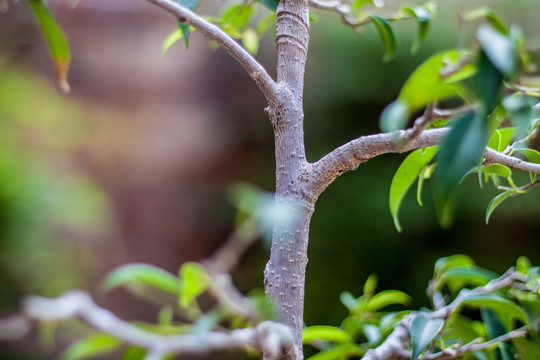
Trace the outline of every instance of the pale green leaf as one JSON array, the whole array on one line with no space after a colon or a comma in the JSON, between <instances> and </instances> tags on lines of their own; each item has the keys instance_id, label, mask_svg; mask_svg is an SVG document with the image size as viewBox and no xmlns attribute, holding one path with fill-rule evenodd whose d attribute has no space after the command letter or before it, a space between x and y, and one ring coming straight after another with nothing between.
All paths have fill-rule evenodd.
<instances>
[{"instance_id":1,"label":"pale green leaf","mask_svg":"<svg viewBox=\"0 0 540 360\"><path fill-rule=\"evenodd\" d=\"M460 53L456 50L449 50L432 56L422 63L409 77L402 88L399 94L398 99L406 102L409 106L409 111L413 113L423 108L436 100L442 100L456 96L464 97L465 92L462 85L456 82L465 79L471 76L477 71L473 64L469 64L465 65L458 70L450 77L444 78L440 75L441 71L446 64L457 63ZM467 53L462 53L461 56L471 56Z\"/></svg>"},{"instance_id":2,"label":"pale green leaf","mask_svg":"<svg viewBox=\"0 0 540 360\"><path fill-rule=\"evenodd\" d=\"M390 132L402 129L406 127L409 117L409 108L407 103L401 100L397 100L386 106L381 115L380 122L380 127L383 132Z\"/></svg>"},{"instance_id":3,"label":"pale green leaf","mask_svg":"<svg viewBox=\"0 0 540 360\"><path fill-rule=\"evenodd\" d=\"M172 294L178 296L180 292L180 283L179 279L164 270L152 265L135 263L133 264L127 264L120 267L111 272L105 279L103 283L103 287L106 292L120 286L149 286Z\"/></svg>"},{"instance_id":4,"label":"pale green leaf","mask_svg":"<svg viewBox=\"0 0 540 360\"><path fill-rule=\"evenodd\" d=\"M244 47L250 54L255 55L257 54L259 47L259 39L256 31L252 28L247 28L242 34L242 43Z\"/></svg>"},{"instance_id":5,"label":"pale green leaf","mask_svg":"<svg viewBox=\"0 0 540 360\"><path fill-rule=\"evenodd\" d=\"M401 226L399 222L398 214L401 203L408 190L422 170L431 160L437 151L437 147L431 147L426 149L418 149L409 154L402 163L394 176L391 184L389 200L390 210L397 230L401 232Z\"/></svg>"},{"instance_id":6,"label":"pale green leaf","mask_svg":"<svg viewBox=\"0 0 540 360\"><path fill-rule=\"evenodd\" d=\"M161 52L162 57L164 56L167 51L172 45L178 41L183 38L183 33L182 28L178 27L171 32L162 43Z\"/></svg>"},{"instance_id":7,"label":"pale green leaf","mask_svg":"<svg viewBox=\"0 0 540 360\"><path fill-rule=\"evenodd\" d=\"M336 343L345 343L354 341L348 333L341 329L336 327L330 326L316 325L318 326L309 326L304 328L302 332L303 343L308 344L314 341L320 340L333 342Z\"/></svg>"},{"instance_id":8,"label":"pale green leaf","mask_svg":"<svg viewBox=\"0 0 540 360\"><path fill-rule=\"evenodd\" d=\"M116 350L122 346L122 342L118 339L108 334L102 333L95 333L76 342L65 351L61 357L61 360L79 360L92 358L109 353Z\"/></svg>"},{"instance_id":9,"label":"pale green leaf","mask_svg":"<svg viewBox=\"0 0 540 360\"><path fill-rule=\"evenodd\" d=\"M435 319L431 319L423 314L418 314L412 319L410 326L410 334L412 345L412 360L417 359L422 352L427 348L441 330L444 324L444 320L439 318Z\"/></svg>"},{"instance_id":10,"label":"pale green leaf","mask_svg":"<svg viewBox=\"0 0 540 360\"><path fill-rule=\"evenodd\" d=\"M206 271L202 265L192 262L185 262L180 269L180 276L182 288L180 298L180 306L187 307L194 301L196 297L203 293L207 289L210 284L210 279Z\"/></svg>"},{"instance_id":11,"label":"pale green leaf","mask_svg":"<svg viewBox=\"0 0 540 360\"><path fill-rule=\"evenodd\" d=\"M463 16L464 20L468 21L477 19L481 18L485 18L493 27L503 34L507 34L509 33L507 25L504 22L491 8L487 7L480 7L482 8L475 9L468 12Z\"/></svg>"}]
</instances>

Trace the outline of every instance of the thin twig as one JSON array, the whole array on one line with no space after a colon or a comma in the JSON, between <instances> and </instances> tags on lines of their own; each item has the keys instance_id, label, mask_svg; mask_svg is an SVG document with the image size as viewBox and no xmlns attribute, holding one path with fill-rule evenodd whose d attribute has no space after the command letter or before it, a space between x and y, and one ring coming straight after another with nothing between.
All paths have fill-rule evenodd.
<instances>
[{"instance_id":1,"label":"thin twig","mask_svg":"<svg viewBox=\"0 0 540 360\"><path fill-rule=\"evenodd\" d=\"M499 186L498 189L507 191L511 190L515 191L515 193L511 195L514 196L518 194L523 193L529 190L540 183L540 178L537 178L536 180L523 186L516 188L507 187L503 186Z\"/></svg>"},{"instance_id":2,"label":"thin twig","mask_svg":"<svg viewBox=\"0 0 540 360\"><path fill-rule=\"evenodd\" d=\"M146 0L164 9L178 18L179 21L192 26L202 33L207 38L217 42L220 46L237 60L259 87L265 96L268 102L272 104L277 103L280 96L280 91L276 83L270 76L262 65L256 60L241 46L217 26L205 20L191 11L172 0Z\"/></svg>"}]
</instances>

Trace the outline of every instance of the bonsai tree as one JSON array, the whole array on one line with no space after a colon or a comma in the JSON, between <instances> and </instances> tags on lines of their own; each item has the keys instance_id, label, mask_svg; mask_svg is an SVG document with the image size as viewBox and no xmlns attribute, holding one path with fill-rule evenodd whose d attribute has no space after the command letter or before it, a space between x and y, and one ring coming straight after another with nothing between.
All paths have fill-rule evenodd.
<instances>
[{"instance_id":1,"label":"bonsai tree","mask_svg":"<svg viewBox=\"0 0 540 360\"><path fill-rule=\"evenodd\" d=\"M198 0L147 0L177 18L178 27L165 42L166 47L182 37L188 45L190 32L197 30L232 56L245 70L267 101L266 112L275 132L276 188L273 208L271 253L264 272L265 295L271 305L238 293L227 274L248 242L258 237L266 219L254 200L238 202L244 219L222 248L203 264L189 263L182 265L179 278L150 265L126 265L113 272L104 282L107 290L119 286L141 286L173 296L172 306L163 309L160 325L143 328L124 321L94 303L88 295L75 290L55 299L28 297L22 305L21 314L2 321L5 337L19 337L30 329L31 322L78 318L99 331L73 345L64 355L72 360L102 354L130 344L126 358L160 359L172 354L254 348L268 359L303 359L303 342L321 350L313 359L360 357L367 360L404 359L508 358L517 354L524 359L539 359L538 320L539 274L526 258L520 258L516 267L500 276L476 266L470 257L458 255L438 260L428 289L432 310L383 312L385 305L406 304L409 297L400 291L375 292L376 278L369 277L359 298L345 292L341 299L350 313L340 327L315 326L303 328L304 294L310 221L320 194L339 176L382 154L410 152L392 179L389 204L396 228L401 231L398 214L402 198L416 180L420 192L423 181L433 177L438 218L443 226L450 226L457 202L457 189L463 177L477 172L480 182L490 181L502 191L487 207L486 222L499 203L512 196L523 194L539 183L540 153L527 145L537 132L539 87L534 82L527 42L519 28L507 26L493 11L484 8L461 15L461 22L482 18L484 22L479 26L472 47L451 49L431 56L410 75L397 98L381 114L379 134L359 136L340 146L314 162L307 162L304 141L304 75L310 39L310 7L335 12L345 25L357 30L370 23L377 28L384 50L383 61L391 61L397 48L391 22L409 19L418 21L418 33L411 50L417 51L435 12L435 5L405 6L387 13L377 1L297 0L246 2L229 6L219 17L206 19L196 13ZM27 0L42 28L58 70L60 90L68 91L67 74L70 58L68 43L44 0ZM275 80L254 57L260 36L275 22L277 57L277 76ZM518 186L512 178L514 169L530 173L530 182ZM253 15L256 6L266 6L271 12L262 21ZM196 300L205 295L214 299L214 306L202 309ZM459 106L443 108L439 105L448 99L459 99ZM257 194L246 188L238 196L253 200ZM172 317L177 310L181 321Z\"/></svg>"}]
</instances>

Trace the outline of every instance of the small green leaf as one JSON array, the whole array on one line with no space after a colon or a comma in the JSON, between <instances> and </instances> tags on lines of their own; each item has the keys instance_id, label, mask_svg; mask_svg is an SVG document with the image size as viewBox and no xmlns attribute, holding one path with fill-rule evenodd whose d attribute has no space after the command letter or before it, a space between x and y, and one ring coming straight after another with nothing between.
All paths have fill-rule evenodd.
<instances>
[{"instance_id":1,"label":"small green leaf","mask_svg":"<svg viewBox=\"0 0 540 360\"><path fill-rule=\"evenodd\" d=\"M420 149L414 151L407 156L396 172L391 183L389 201L390 211L394 220L394 223L398 231L401 232L401 226L399 222L398 214L401 203L408 190L422 170L431 160L437 151L437 147L431 147L424 150Z\"/></svg>"},{"instance_id":2,"label":"small green leaf","mask_svg":"<svg viewBox=\"0 0 540 360\"><path fill-rule=\"evenodd\" d=\"M431 14L426 8L422 7L418 7L402 6L400 11L416 19L418 23L418 31L417 35L414 40L411 49L411 53L415 55L418 51L422 42L427 34L429 27L431 18Z\"/></svg>"},{"instance_id":3,"label":"small green leaf","mask_svg":"<svg viewBox=\"0 0 540 360\"><path fill-rule=\"evenodd\" d=\"M514 190L508 190L498 195L494 198L492 199L487 208L486 213L486 224L488 224L489 220L490 217L493 212L502 202L510 197L517 192Z\"/></svg>"},{"instance_id":4,"label":"small green leaf","mask_svg":"<svg viewBox=\"0 0 540 360\"><path fill-rule=\"evenodd\" d=\"M381 115L380 122L381 131L386 132L390 132L403 129L405 128L409 119L409 108L407 103L403 101L397 100L386 106Z\"/></svg>"},{"instance_id":5,"label":"small green leaf","mask_svg":"<svg viewBox=\"0 0 540 360\"><path fill-rule=\"evenodd\" d=\"M457 266L447 270L436 283L436 289L440 290L445 283L447 285L452 293L457 293L459 290L467 285L472 286L483 286L493 279L497 277L495 273L480 267L468 265L466 266Z\"/></svg>"},{"instance_id":6,"label":"small green leaf","mask_svg":"<svg viewBox=\"0 0 540 360\"><path fill-rule=\"evenodd\" d=\"M493 133L488 143L488 146L496 151L500 152L504 151L511 141L514 135L515 129L514 127L508 127L506 128L496 129Z\"/></svg>"},{"instance_id":7,"label":"small green leaf","mask_svg":"<svg viewBox=\"0 0 540 360\"><path fill-rule=\"evenodd\" d=\"M532 266L530 261L528 257L524 256L520 256L517 261L516 266L516 270L521 273L526 274L528 274L530 269Z\"/></svg>"},{"instance_id":8,"label":"small green leaf","mask_svg":"<svg viewBox=\"0 0 540 360\"><path fill-rule=\"evenodd\" d=\"M487 174L500 176L506 178L510 178L512 174L512 172L510 168L504 165L498 164L490 164L492 165L484 166L482 167L482 171Z\"/></svg>"},{"instance_id":9,"label":"small green leaf","mask_svg":"<svg viewBox=\"0 0 540 360\"><path fill-rule=\"evenodd\" d=\"M540 164L540 154L537 150L525 148L518 148L513 151L518 152L524 155L528 160L528 161L536 164Z\"/></svg>"},{"instance_id":10,"label":"small green leaf","mask_svg":"<svg viewBox=\"0 0 540 360\"><path fill-rule=\"evenodd\" d=\"M180 305L187 308L195 299L198 296L206 290L210 284L210 279L206 271L202 265L192 262L185 262L180 269L180 276L182 287L180 298Z\"/></svg>"},{"instance_id":11,"label":"small green leaf","mask_svg":"<svg viewBox=\"0 0 540 360\"><path fill-rule=\"evenodd\" d=\"M371 274L366 281L363 288L363 294L368 296L372 296L375 292L377 283L378 282L378 278L376 274Z\"/></svg>"},{"instance_id":12,"label":"small green leaf","mask_svg":"<svg viewBox=\"0 0 540 360\"><path fill-rule=\"evenodd\" d=\"M374 312L379 310L387 306L392 305L398 304L405 305L409 305L412 301L411 297L405 293L397 290L387 290L376 294L371 297L366 304L365 311Z\"/></svg>"},{"instance_id":13,"label":"small green leaf","mask_svg":"<svg viewBox=\"0 0 540 360\"><path fill-rule=\"evenodd\" d=\"M188 48L189 44L190 35L191 29L189 25L184 23L179 20L177 22L178 26L182 32L185 43L186 49ZM195 12L200 4L200 0L177 0L177 3L183 7L193 12Z\"/></svg>"},{"instance_id":14,"label":"small green leaf","mask_svg":"<svg viewBox=\"0 0 540 360\"><path fill-rule=\"evenodd\" d=\"M533 97L516 93L504 98L502 103L507 112L507 114L513 124L517 129L517 133L516 135L518 139L523 138L528 132L530 130L531 124L536 117L536 113L533 108L537 101L538 100Z\"/></svg>"},{"instance_id":15,"label":"small green leaf","mask_svg":"<svg viewBox=\"0 0 540 360\"><path fill-rule=\"evenodd\" d=\"M336 327L330 326L316 325L318 326L309 326L304 328L302 332L303 343L308 344L314 341L321 340L326 341L330 341L336 343L340 343L355 342L352 338L348 333L341 329Z\"/></svg>"},{"instance_id":16,"label":"small green leaf","mask_svg":"<svg viewBox=\"0 0 540 360\"><path fill-rule=\"evenodd\" d=\"M441 330L444 324L444 320L439 318L435 319L431 319L423 314L418 314L412 319L410 327L410 334L412 345L412 360L417 359L420 355L430 344Z\"/></svg>"},{"instance_id":17,"label":"small green leaf","mask_svg":"<svg viewBox=\"0 0 540 360\"><path fill-rule=\"evenodd\" d=\"M106 278L102 284L105 291L109 291L120 286L139 286L144 285L159 289L172 294L178 296L180 292L180 283L179 279L162 269L151 265L134 263L135 264L127 264L120 267L111 272Z\"/></svg>"},{"instance_id":18,"label":"small green leaf","mask_svg":"<svg viewBox=\"0 0 540 360\"><path fill-rule=\"evenodd\" d=\"M502 34L507 34L509 33L507 25L502 20L491 8L487 7L483 7L476 9L472 10L466 13L463 18L467 21L473 20L481 18L486 18L489 23Z\"/></svg>"},{"instance_id":19,"label":"small green leaf","mask_svg":"<svg viewBox=\"0 0 540 360\"><path fill-rule=\"evenodd\" d=\"M67 349L61 357L62 360L79 360L92 358L109 353L116 350L122 346L122 342L118 339L110 335L102 333L95 333L76 342Z\"/></svg>"},{"instance_id":20,"label":"small green leaf","mask_svg":"<svg viewBox=\"0 0 540 360\"><path fill-rule=\"evenodd\" d=\"M397 49L395 36L393 31L389 23L384 19L376 15L369 15L368 17L372 20L376 28L383 43L384 52L383 59L384 62L388 62L394 58Z\"/></svg>"},{"instance_id":21,"label":"small green leaf","mask_svg":"<svg viewBox=\"0 0 540 360\"><path fill-rule=\"evenodd\" d=\"M482 294L478 295L467 296L462 302L463 305L477 308L486 307L494 310L502 320L507 319L508 321L517 320L525 324L528 324L528 318L525 312L521 307L509 300L498 295L492 294Z\"/></svg>"},{"instance_id":22,"label":"small green leaf","mask_svg":"<svg viewBox=\"0 0 540 360\"><path fill-rule=\"evenodd\" d=\"M409 77L403 86L399 94L398 99L405 102L409 105L409 111L413 113L423 108L428 104L432 103L436 100L442 100L457 96L464 97L465 91L462 85L456 82L472 76L476 71L474 64L468 64L463 66L450 77L443 78L440 74L445 65L458 62L461 54L456 50L450 50L433 55L421 64ZM469 56L471 54L462 52L460 57Z\"/></svg>"},{"instance_id":23,"label":"small green leaf","mask_svg":"<svg viewBox=\"0 0 540 360\"><path fill-rule=\"evenodd\" d=\"M250 54L255 55L257 54L259 47L259 39L256 31L252 28L247 28L242 34L242 42L244 47Z\"/></svg>"},{"instance_id":24,"label":"small green leaf","mask_svg":"<svg viewBox=\"0 0 540 360\"><path fill-rule=\"evenodd\" d=\"M70 87L67 78L71 57L69 45L66 37L63 31L50 11L45 0L27 0L40 26L40 28L44 36L56 66L59 88L65 93L70 93Z\"/></svg>"},{"instance_id":25,"label":"small green leaf","mask_svg":"<svg viewBox=\"0 0 540 360\"><path fill-rule=\"evenodd\" d=\"M442 257L435 262L434 271L436 277L442 277L446 271L455 267L474 266L475 264L471 257L461 254L458 254L446 257Z\"/></svg>"},{"instance_id":26,"label":"small green leaf","mask_svg":"<svg viewBox=\"0 0 540 360\"><path fill-rule=\"evenodd\" d=\"M164 56L167 51L172 45L178 41L183 38L183 33L182 28L178 27L172 31L162 43L161 52L162 57Z\"/></svg>"}]
</instances>

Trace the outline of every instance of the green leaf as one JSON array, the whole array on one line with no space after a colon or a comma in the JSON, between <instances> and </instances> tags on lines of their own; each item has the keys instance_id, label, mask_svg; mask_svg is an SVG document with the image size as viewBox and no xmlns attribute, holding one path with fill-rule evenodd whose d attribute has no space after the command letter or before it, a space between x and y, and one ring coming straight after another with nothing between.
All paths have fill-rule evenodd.
<instances>
[{"instance_id":1,"label":"green leaf","mask_svg":"<svg viewBox=\"0 0 540 360\"><path fill-rule=\"evenodd\" d=\"M447 284L452 293L457 293L459 290L467 285L474 286L482 286L498 276L495 273L480 267L469 265L465 266L456 266L444 272L436 284L435 289L440 290L444 284Z\"/></svg>"},{"instance_id":2,"label":"green leaf","mask_svg":"<svg viewBox=\"0 0 540 360\"><path fill-rule=\"evenodd\" d=\"M402 6L400 11L416 19L418 23L418 31L417 35L414 40L411 49L411 53L415 55L418 51L422 42L427 34L429 27L431 19L431 14L426 8L422 7L418 7Z\"/></svg>"},{"instance_id":3,"label":"green leaf","mask_svg":"<svg viewBox=\"0 0 540 360\"><path fill-rule=\"evenodd\" d=\"M351 12L355 12L360 9L367 5L373 5L377 7L382 7L383 3L382 1L378 0L353 0L351 3Z\"/></svg>"},{"instance_id":4,"label":"green leaf","mask_svg":"<svg viewBox=\"0 0 540 360\"><path fill-rule=\"evenodd\" d=\"M374 295L369 299L365 307L365 311L374 312L387 306L392 305L398 304L405 305L409 305L412 301L411 297L405 293L397 290L388 290L381 292Z\"/></svg>"},{"instance_id":5,"label":"green leaf","mask_svg":"<svg viewBox=\"0 0 540 360\"><path fill-rule=\"evenodd\" d=\"M309 326L304 328L302 332L303 343L308 344L314 341L321 340L326 341L330 341L336 343L340 343L355 342L352 338L348 333L341 329L336 327L330 326L316 325L318 326Z\"/></svg>"},{"instance_id":6,"label":"green leaf","mask_svg":"<svg viewBox=\"0 0 540 360\"><path fill-rule=\"evenodd\" d=\"M500 176L506 178L510 178L512 174L512 172L510 168L504 165L498 164L490 164L492 165L484 166L482 167L482 171L487 174Z\"/></svg>"},{"instance_id":7,"label":"green leaf","mask_svg":"<svg viewBox=\"0 0 540 360\"><path fill-rule=\"evenodd\" d=\"M369 15L368 17L372 20L377 30L382 41L384 50L383 61L388 62L394 58L397 49L395 36L393 31L389 23L384 19L376 15Z\"/></svg>"},{"instance_id":8,"label":"green leaf","mask_svg":"<svg viewBox=\"0 0 540 360\"><path fill-rule=\"evenodd\" d=\"M473 20L481 18L486 18L487 21L498 31L503 34L509 34L508 28L504 21L489 7L482 7L477 9L472 10L466 13L463 18L467 21Z\"/></svg>"},{"instance_id":9,"label":"green leaf","mask_svg":"<svg viewBox=\"0 0 540 360\"><path fill-rule=\"evenodd\" d=\"M307 360L326 360L347 359L353 357L360 357L365 354L365 350L358 345L350 343L340 344L327 350L322 351L306 359Z\"/></svg>"},{"instance_id":10,"label":"green leaf","mask_svg":"<svg viewBox=\"0 0 540 360\"><path fill-rule=\"evenodd\" d=\"M486 224L488 224L489 220L490 217L493 212L502 202L510 197L517 192L514 190L508 190L498 195L494 198L492 199L487 208L486 213Z\"/></svg>"},{"instance_id":11,"label":"green leaf","mask_svg":"<svg viewBox=\"0 0 540 360\"><path fill-rule=\"evenodd\" d=\"M488 130L485 119L473 112L467 112L457 116L455 120L452 128L448 134L443 140L436 158L437 163L437 167L435 171L435 181L439 206L444 206L449 199L451 193L461 180L478 162L482 156L487 143L488 138L487 134Z\"/></svg>"},{"instance_id":12,"label":"green leaf","mask_svg":"<svg viewBox=\"0 0 540 360\"><path fill-rule=\"evenodd\" d=\"M83 339L78 341L72 345L65 351L61 357L62 360L79 360L92 358L109 353L116 350L122 346L122 342L118 339L110 335L102 333L95 333Z\"/></svg>"},{"instance_id":13,"label":"green leaf","mask_svg":"<svg viewBox=\"0 0 540 360\"><path fill-rule=\"evenodd\" d=\"M514 135L515 128L511 127L506 127L508 128L496 129L492 135L488 143L488 147L500 152L504 151L511 141Z\"/></svg>"},{"instance_id":14,"label":"green leaf","mask_svg":"<svg viewBox=\"0 0 540 360\"><path fill-rule=\"evenodd\" d=\"M423 314L418 314L412 319L410 327L410 334L412 345L412 360L417 359L420 355L430 344L441 330L444 324L444 320L439 318L435 319L431 319Z\"/></svg>"},{"instance_id":15,"label":"green leaf","mask_svg":"<svg viewBox=\"0 0 540 360\"><path fill-rule=\"evenodd\" d=\"M182 22L182 21L178 20L177 22L178 26L181 31L182 32L185 43L186 49L188 48L189 44L190 35L191 29L189 25ZM200 0L177 0L177 3L182 6L193 12L195 12L200 4Z\"/></svg>"},{"instance_id":16,"label":"green leaf","mask_svg":"<svg viewBox=\"0 0 540 360\"><path fill-rule=\"evenodd\" d=\"M396 227L399 232L401 232L401 226L399 222L398 214L401 203L408 190L414 182L422 170L431 160L437 151L437 147L431 147L426 149L418 149L409 154L402 163L396 172L391 183L389 200L390 210Z\"/></svg>"},{"instance_id":17,"label":"green leaf","mask_svg":"<svg viewBox=\"0 0 540 360\"><path fill-rule=\"evenodd\" d=\"M349 310L353 310L354 307L356 302L356 298L349 292L347 291L345 291L340 294L340 300L345 307Z\"/></svg>"},{"instance_id":18,"label":"green leaf","mask_svg":"<svg viewBox=\"0 0 540 360\"><path fill-rule=\"evenodd\" d=\"M518 148L513 151L518 152L522 154L526 157L528 161L536 164L540 164L540 154L537 150L525 148Z\"/></svg>"},{"instance_id":19,"label":"green leaf","mask_svg":"<svg viewBox=\"0 0 540 360\"><path fill-rule=\"evenodd\" d=\"M396 100L388 105L383 111L381 115L380 122L380 127L383 132L390 132L398 130L405 128L409 119L409 108L407 103L400 100Z\"/></svg>"},{"instance_id":20,"label":"green leaf","mask_svg":"<svg viewBox=\"0 0 540 360\"><path fill-rule=\"evenodd\" d=\"M377 283L378 282L378 278L376 274L371 274L366 281L363 288L363 294L368 296L372 296L375 292Z\"/></svg>"},{"instance_id":21,"label":"green leaf","mask_svg":"<svg viewBox=\"0 0 540 360\"><path fill-rule=\"evenodd\" d=\"M167 51L172 45L178 41L183 38L183 33L182 28L178 27L172 31L162 43L161 52L162 57L164 56Z\"/></svg>"},{"instance_id":22,"label":"green leaf","mask_svg":"<svg viewBox=\"0 0 540 360\"><path fill-rule=\"evenodd\" d=\"M262 4L268 8L270 10L274 12L277 10L277 7L279 3L279 0L260 0Z\"/></svg>"},{"instance_id":23,"label":"green leaf","mask_svg":"<svg viewBox=\"0 0 540 360\"><path fill-rule=\"evenodd\" d=\"M255 9L252 5L238 4L234 4L229 7L225 9L221 16L221 27L227 25L238 32L242 32L249 24L254 14Z\"/></svg>"},{"instance_id":24,"label":"green leaf","mask_svg":"<svg viewBox=\"0 0 540 360\"><path fill-rule=\"evenodd\" d=\"M70 93L70 87L67 78L71 57L69 45L66 36L50 11L45 0L27 0L39 24L41 30L44 36L56 66L59 88L65 93Z\"/></svg>"},{"instance_id":25,"label":"green leaf","mask_svg":"<svg viewBox=\"0 0 540 360\"><path fill-rule=\"evenodd\" d=\"M247 28L242 34L242 42L244 47L250 54L255 55L257 54L259 47L259 39L256 31L252 28Z\"/></svg>"},{"instance_id":26,"label":"green leaf","mask_svg":"<svg viewBox=\"0 0 540 360\"><path fill-rule=\"evenodd\" d=\"M521 273L526 274L528 274L530 269L532 266L529 258L525 256L520 256L517 261L516 266L516 270Z\"/></svg>"},{"instance_id":27,"label":"green leaf","mask_svg":"<svg viewBox=\"0 0 540 360\"><path fill-rule=\"evenodd\" d=\"M130 264L124 265L116 269L107 276L102 285L105 291L109 291L120 286L139 286L144 285L159 289L177 296L180 294L180 283L179 279L164 270L154 266L146 264L133 263L135 264Z\"/></svg>"},{"instance_id":28,"label":"green leaf","mask_svg":"<svg viewBox=\"0 0 540 360\"><path fill-rule=\"evenodd\" d=\"M512 342L516 349L518 353L521 360L536 360L540 359L540 345L538 342L534 342L528 339L522 338L516 338L512 340Z\"/></svg>"},{"instance_id":29,"label":"green leaf","mask_svg":"<svg viewBox=\"0 0 540 360\"><path fill-rule=\"evenodd\" d=\"M537 101L534 97L533 97L516 93L505 98L502 103L512 123L517 129L517 139L523 138L527 134L536 115L536 113L533 108Z\"/></svg>"},{"instance_id":30,"label":"green leaf","mask_svg":"<svg viewBox=\"0 0 540 360\"><path fill-rule=\"evenodd\" d=\"M515 42L508 36L502 34L489 26L480 26L477 32L477 38L485 54L490 61L500 72L506 76L510 76L515 72L517 65L517 56Z\"/></svg>"},{"instance_id":31,"label":"green leaf","mask_svg":"<svg viewBox=\"0 0 540 360\"><path fill-rule=\"evenodd\" d=\"M478 308L487 307L495 311L500 316L503 321L506 319L508 323L514 320L518 320L524 324L528 324L528 318L525 312L521 307L509 300L498 295L492 294L481 294L477 295L472 295L465 298L461 303L465 306Z\"/></svg>"},{"instance_id":32,"label":"green leaf","mask_svg":"<svg viewBox=\"0 0 540 360\"><path fill-rule=\"evenodd\" d=\"M425 179L427 179L431 178L432 172L434 171L435 165L431 165L423 168L421 172L418 177L417 186L417 201L420 206L424 206L423 205L421 197L423 187L423 183Z\"/></svg>"},{"instance_id":33,"label":"green leaf","mask_svg":"<svg viewBox=\"0 0 540 360\"><path fill-rule=\"evenodd\" d=\"M180 298L180 305L187 308L195 299L198 296L206 290L210 284L210 279L206 271L202 265L192 262L185 262L180 269L180 276L182 288Z\"/></svg>"},{"instance_id":34,"label":"green leaf","mask_svg":"<svg viewBox=\"0 0 540 360\"><path fill-rule=\"evenodd\" d=\"M448 270L455 267L462 266L474 266L475 264L473 260L469 256L461 254L458 254L447 257L443 257L437 260L435 264L435 274L441 275Z\"/></svg>"},{"instance_id":35,"label":"green leaf","mask_svg":"<svg viewBox=\"0 0 540 360\"><path fill-rule=\"evenodd\" d=\"M398 99L405 102L409 105L409 111L413 113L423 108L436 100L442 100L457 96L464 97L465 91L462 85L455 82L471 77L476 71L474 64L466 64L461 69L456 71L451 77L445 78L441 77L440 73L444 66L450 63L457 63L459 58L460 54L457 50L450 50L433 55L421 64L409 77L402 88L399 94ZM467 53L462 53L461 56L471 56Z\"/></svg>"}]
</instances>

